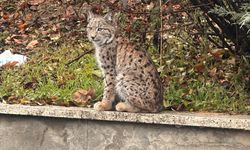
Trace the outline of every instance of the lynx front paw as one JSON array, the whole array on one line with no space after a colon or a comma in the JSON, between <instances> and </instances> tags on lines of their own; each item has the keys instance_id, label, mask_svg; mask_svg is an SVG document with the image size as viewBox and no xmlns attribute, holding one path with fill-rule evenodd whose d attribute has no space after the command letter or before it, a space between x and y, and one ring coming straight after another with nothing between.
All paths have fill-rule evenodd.
<instances>
[{"instance_id":1,"label":"lynx front paw","mask_svg":"<svg viewBox=\"0 0 250 150\"><path fill-rule=\"evenodd\" d=\"M100 101L102 102L98 102L94 104L94 109L100 111L111 110L112 108L112 102L106 101Z\"/></svg>"}]
</instances>

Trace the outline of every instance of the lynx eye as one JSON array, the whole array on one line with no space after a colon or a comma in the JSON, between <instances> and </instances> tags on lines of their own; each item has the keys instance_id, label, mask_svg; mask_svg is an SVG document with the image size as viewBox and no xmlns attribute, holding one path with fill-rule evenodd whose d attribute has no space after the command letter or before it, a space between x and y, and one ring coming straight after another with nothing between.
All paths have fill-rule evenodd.
<instances>
[{"instance_id":1,"label":"lynx eye","mask_svg":"<svg viewBox=\"0 0 250 150\"><path fill-rule=\"evenodd\" d=\"M103 31L105 29L101 28L97 28L97 31Z\"/></svg>"}]
</instances>

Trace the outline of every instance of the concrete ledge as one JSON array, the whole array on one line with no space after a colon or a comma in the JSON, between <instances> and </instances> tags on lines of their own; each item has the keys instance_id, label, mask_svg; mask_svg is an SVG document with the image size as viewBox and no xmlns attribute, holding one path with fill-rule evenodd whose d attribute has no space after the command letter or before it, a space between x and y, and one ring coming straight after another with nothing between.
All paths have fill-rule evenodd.
<instances>
[{"instance_id":1,"label":"concrete ledge","mask_svg":"<svg viewBox=\"0 0 250 150\"><path fill-rule=\"evenodd\" d=\"M239 115L213 114L187 113L169 112L165 112L154 114L141 113L141 114L115 112L111 111L102 112L98 112L92 109L75 107L43 106L34 106L14 105L0 104L0 140L1 150L50 150L120 150L179 150L250 150L250 116Z\"/></svg>"},{"instance_id":2,"label":"concrete ledge","mask_svg":"<svg viewBox=\"0 0 250 150\"><path fill-rule=\"evenodd\" d=\"M16 105L0 104L0 114L16 115L35 116L47 117L68 118L74 119L97 120L109 121L124 122L145 123L154 124L158 124L173 125L184 126L207 127L214 128L237 129L246 130L250 130L250 115L226 115L228 114L195 113L177 112L167 111L160 113L155 114L145 113L130 113L110 111L105 111L99 112L94 110L90 108L70 107L50 106L34 106Z\"/></svg>"}]
</instances>

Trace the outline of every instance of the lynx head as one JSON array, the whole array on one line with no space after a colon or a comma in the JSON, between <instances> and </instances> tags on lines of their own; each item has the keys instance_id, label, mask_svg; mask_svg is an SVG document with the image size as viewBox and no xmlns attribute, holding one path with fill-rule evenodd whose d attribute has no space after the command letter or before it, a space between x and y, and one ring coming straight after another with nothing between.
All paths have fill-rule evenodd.
<instances>
[{"instance_id":1,"label":"lynx head","mask_svg":"<svg viewBox=\"0 0 250 150\"><path fill-rule=\"evenodd\" d=\"M95 45L100 47L106 44L108 44L112 42L113 41L115 37L116 27L115 22L113 18L112 13L108 13L104 16L101 16L94 14L90 11L88 11L88 18L87 33L88 39Z\"/></svg>"}]
</instances>

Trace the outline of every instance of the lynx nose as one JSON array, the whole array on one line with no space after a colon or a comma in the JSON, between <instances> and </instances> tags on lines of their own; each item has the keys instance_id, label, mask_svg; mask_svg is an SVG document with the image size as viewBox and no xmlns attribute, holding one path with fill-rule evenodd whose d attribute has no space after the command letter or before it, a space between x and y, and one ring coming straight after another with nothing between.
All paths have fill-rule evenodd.
<instances>
[{"instance_id":1,"label":"lynx nose","mask_svg":"<svg viewBox=\"0 0 250 150\"><path fill-rule=\"evenodd\" d=\"M95 38L95 36L91 36L91 39L94 40Z\"/></svg>"}]
</instances>

